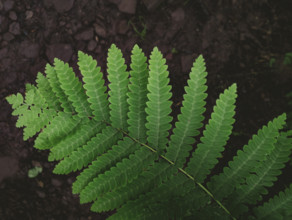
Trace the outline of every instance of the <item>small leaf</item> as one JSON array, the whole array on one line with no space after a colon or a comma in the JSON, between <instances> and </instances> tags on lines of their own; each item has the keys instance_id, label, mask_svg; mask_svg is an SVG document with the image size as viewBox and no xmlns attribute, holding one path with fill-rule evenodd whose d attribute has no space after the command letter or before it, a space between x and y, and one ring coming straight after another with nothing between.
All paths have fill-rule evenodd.
<instances>
[{"instance_id":1,"label":"small leaf","mask_svg":"<svg viewBox=\"0 0 292 220\"><path fill-rule=\"evenodd\" d=\"M7 102L12 105L12 108L15 109L19 107L23 102L23 96L19 93L18 92L15 96L14 94L6 97Z\"/></svg>"},{"instance_id":2,"label":"small leaf","mask_svg":"<svg viewBox=\"0 0 292 220\"><path fill-rule=\"evenodd\" d=\"M42 167L41 167L35 166L37 167L31 168L28 172L28 177L31 178L35 178L38 174L42 172Z\"/></svg>"}]
</instances>

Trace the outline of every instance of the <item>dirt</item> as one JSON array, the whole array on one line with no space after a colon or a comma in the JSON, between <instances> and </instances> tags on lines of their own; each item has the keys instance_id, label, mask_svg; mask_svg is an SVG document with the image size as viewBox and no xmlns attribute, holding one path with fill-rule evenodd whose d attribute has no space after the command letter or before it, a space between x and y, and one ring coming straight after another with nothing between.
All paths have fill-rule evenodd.
<instances>
[{"instance_id":1,"label":"dirt","mask_svg":"<svg viewBox=\"0 0 292 220\"><path fill-rule=\"evenodd\" d=\"M90 205L80 205L78 197L71 194L71 185L77 174L62 176L51 174L54 164L47 162L48 152L33 149L33 137L24 143L22 139L22 129L15 128L16 118L11 116L11 108L5 100L6 96L19 92L24 93L25 83L34 83L37 73L44 71L45 64L57 57L71 64L78 73L76 62L78 49L95 57L105 73L107 49L113 42L121 49L128 64L133 45L138 44L149 55L154 46L158 46L166 58L169 67L173 96L174 117L178 113L189 71L195 58L200 54L204 55L207 64L208 76L208 93L206 117L209 117L219 93L236 81L238 88L238 92L236 122L233 135L224 154L229 159L235 154L235 150L247 143L248 139L263 125L283 112L290 111L285 95L292 90L292 65L284 65L283 60L286 53L292 51L291 39L292 35L291 12L292 4L289 0L271 1L234 1L147 0L141 1L107 0L70 0L66 1L52 0L0 0L0 146L0 219L105 219L110 213L99 214L90 212ZM288 166L271 192L282 189L292 181L288 174L292 169ZM35 178L28 178L28 170L36 166L41 166L44 170ZM216 168L216 172L220 171L227 161L221 160ZM272 59L276 60L273 65L269 65Z\"/></svg>"}]
</instances>

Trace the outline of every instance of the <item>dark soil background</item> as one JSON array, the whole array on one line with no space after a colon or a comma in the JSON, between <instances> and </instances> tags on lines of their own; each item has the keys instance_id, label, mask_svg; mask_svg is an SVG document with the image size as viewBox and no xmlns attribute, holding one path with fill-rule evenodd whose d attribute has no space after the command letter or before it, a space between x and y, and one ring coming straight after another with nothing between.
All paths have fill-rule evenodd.
<instances>
[{"instance_id":1,"label":"dark soil background","mask_svg":"<svg viewBox=\"0 0 292 220\"><path fill-rule=\"evenodd\" d=\"M290 111L285 96L292 88L292 66L282 64L285 54L292 51L292 5L290 0L252 0L248 2L237 0L202 1L198 0L91 0L0 0L0 219L83 219L105 219L108 214L98 214L90 212L90 205L80 205L78 197L71 194L71 185L77 175L61 176L51 174L54 164L47 162L48 153L33 149L33 138L26 142L22 141L22 130L15 128L16 118L11 116L11 107L5 100L6 96L19 92L24 93L25 83L34 83L38 71L43 72L47 62L51 62L55 56L67 62L76 69L77 51L82 50L97 59L105 74L107 50L113 42L122 50L128 63L133 45L137 43L148 57L154 46L158 46L166 58L170 73L171 83L173 87L174 116L178 113L190 69L194 60L199 54L203 54L206 60L208 73L208 93L206 117L209 117L219 93L236 81L238 88L237 110L234 132L224 154L228 160L235 154L236 150L243 146L254 133L270 120L284 112ZM291 167L288 166L272 190L272 194L286 187L291 181ZM28 170L36 166L41 166L44 171L35 178L27 178ZM226 158L216 167L215 172L219 172L226 163ZM269 65L272 58L276 61L273 65Z\"/></svg>"}]
</instances>

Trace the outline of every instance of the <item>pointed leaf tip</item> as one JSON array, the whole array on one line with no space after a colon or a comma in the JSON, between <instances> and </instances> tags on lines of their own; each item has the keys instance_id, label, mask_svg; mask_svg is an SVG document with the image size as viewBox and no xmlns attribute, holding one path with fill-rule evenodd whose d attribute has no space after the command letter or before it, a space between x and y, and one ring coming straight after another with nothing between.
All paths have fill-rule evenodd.
<instances>
[{"instance_id":1,"label":"pointed leaf tip","mask_svg":"<svg viewBox=\"0 0 292 220\"><path fill-rule=\"evenodd\" d=\"M84 56L86 54L80 50L78 52L78 57Z\"/></svg>"},{"instance_id":2,"label":"pointed leaf tip","mask_svg":"<svg viewBox=\"0 0 292 220\"><path fill-rule=\"evenodd\" d=\"M229 90L235 91L236 93L237 89L237 85L238 84L234 83L229 87Z\"/></svg>"},{"instance_id":3,"label":"pointed leaf tip","mask_svg":"<svg viewBox=\"0 0 292 220\"><path fill-rule=\"evenodd\" d=\"M114 44L112 44L110 48L111 49L118 49L118 47Z\"/></svg>"},{"instance_id":4,"label":"pointed leaf tip","mask_svg":"<svg viewBox=\"0 0 292 220\"><path fill-rule=\"evenodd\" d=\"M197 58L198 61L202 61L205 62L205 60L202 54L200 54Z\"/></svg>"},{"instance_id":5,"label":"pointed leaf tip","mask_svg":"<svg viewBox=\"0 0 292 220\"><path fill-rule=\"evenodd\" d=\"M140 49L140 48L136 43L133 48L133 50L135 50Z\"/></svg>"},{"instance_id":6,"label":"pointed leaf tip","mask_svg":"<svg viewBox=\"0 0 292 220\"><path fill-rule=\"evenodd\" d=\"M54 58L54 64L55 66L60 64L65 63L63 61L57 58Z\"/></svg>"},{"instance_id":7,"label":"pointed leaf tip","mask_svg":"<svg viewBox=\"0 0 292 220\"><path fill-rule=\"evenodd\" d=\"M286 121L287 117L286 113L282 113L279 117L283 118L284 121Z\"/></svg>"},{"instance_id":8,"label":"pointed leaf tip","mask_svg":"<svg viewBox=\"0 0 292 220\"><path fill-rule=\"evenodd\" d=\"M154 47L152 52L160 52L157 46L155 47Z\"/></svg>"}]
</instances>

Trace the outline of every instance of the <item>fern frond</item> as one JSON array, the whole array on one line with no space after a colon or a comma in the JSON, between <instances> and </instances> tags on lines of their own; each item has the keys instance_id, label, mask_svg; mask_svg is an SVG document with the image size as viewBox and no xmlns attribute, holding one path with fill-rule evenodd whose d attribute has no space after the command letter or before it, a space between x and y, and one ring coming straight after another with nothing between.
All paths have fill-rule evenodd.
<instances>
[{"instance_id":1,"label":"fern frond","mask_svg":"<svg viewBox=\"0 0 292 220\"><path fill-rule=\"evenodd\" d=\"M169 188L168 185L162 184L161 186L165 188L157 188L155 195L153 192L147 193L146 192L146 196L142 195L139 199L132 201L131 200L125 205L122 208L118 209L116 213L108 218L109 220L120 219L158 219L156 220L165 219L167 220L172 219L205 219L205 216L210 216L210 218L207 217L206 219L230 219L230 217L219 207L216 204L208 205L208 209L200 209L203 205L210 202L209 197L197 188L192 189L194 190L189 191L189 189L194 187L193 181L189 181L178 185L179 189L174 187ZM203 215L201 213L205 211L209 213ZM168 190L166 191L164 195L164 190ZM191 210L192 207L195 210ZM160 198L160 193L162 195Z\"/></svg>"},{"instance_id":2,"label":"fern frond","mask_svg":"<svg viewBox=\"0 0 292 220\"><path fill-rule=\"evenodd\" d=\"M290 184L290 185L283 193L282 191L277 195L261 206L254 209L257 219L273 220L280 219L291 219L292 215L291 206L292 208L292 184Z\"/></svg>"},{"instance_id":3,"label":"fern frond","mask_svg":"<svg viewBox=\"0 0 292 220\"><path fill-rule=\"evenodd\" d=\"M135 142L128 138L124 138L124 139L118 142L118 144L113 146L111 150L110 150L98 157L97 156L97 160L93 161L91 165L86 169L78 176L76 181L73 184L73 193L79 193L99 174L103 173L107 170L114 166L114 165L119 162L123 160L122 159L126 157L138 149L135 147Z\"/></svg>"},{"instance_id":4,"label":"fern frond","mask_svg":"<svg viewBox=\"0 0 292 220\"><path fill-rule=\"evenodd\" d=\"M193 65L188 82L188 86L185 87L185 91L184 100L182 103L181 113L178 117L178 122L176 122L175 127L173 131L173 135L171 135L169 147L167 149L166 157L173 161L177 167L182 167L191 149L191 145L195 142L194 136L197 136L199 133L198 129L203 126L202 122L204 118L202 114L205 112L205 101L204 101L207 96L206 92L207 88L206 83L206 78L207 74L204 60L201 54L196 60Z\"/></svg>"},{"instance_id":5,"label":"fern frond","mask_svg":"<svg viewBox=\"0 0 292 220\"><path fill-rule=\"evenodd\" d=\"M39 113L41 113L41 109L38 107L34 106L33 105L31 109L30 106L26 104L24 104L14 111L17 111L18 117L18 119L16 123L16 127L21 128L19 127L24 127L28 125L31 120L37 119Z\"/></svg>"},{"instance_id":6,"label":"fern frond","mask_svg":"<svg viewBox=\"0 0 292 220\"><path fill-rule=\"evenodd\" d=\"M92 112L90 108L89 104L87 101L87 97L81 83L74 73L72 68L67 64L56 58L54 60L55 70L60 83L60 87L61 87L68 98L72 103L73 106L79 117L83 118L84 117L88 117L92 116Z\"/></svg>"},{"instance_id":7,"label":"fern frond","mask_svg":"<svg viewBox=\"0 0 292 220\"><path fill-rule=\"evenodd\" d=\"M209 183L209 187L215 195L217 199L221 200L221 199L226 197L232 193L235 187L240 183L244 182L246 177L250 175L260 163L266 159L266 156L270 154L274 147L276 139L279 135L279 131L285 123L286 115L284 114L276 118L271 122L268 123L268 126L264 126L243 148L243 150L239 150L236 155L232 161L228 163L229 167L225 167L222 173L211 178L211 182Z\"/></svg>"},{"instance_id":8,"label":"fern frond","mask_svg":"<svg viewBox=\"0 0 292 220\"><path fill-rule=\"evenodd\" d=\"M147 106L145 110L147 114L147 118L146 128L148 129L147 134L147 141L149 142L150 146L157 150L160 154L165 148L168 141L167 137L168 135L168 131L171 127L172 117L169 115L171 111L171 106L172 102L169 100L171 97L171 86L169 85L169 81L167 67L165 64L166 62L161 53L156 46L152 52L150 58L149 63L149 75L147 88L149 92L147 96L148 96Z\"/></svg>"},{"instance_id":9,"label":"fern frond","mask_svg":"<svg viewBox=\"0 0 292 220\"><path fill-rule=\"evenodd\" d=\"M244 185L240 185L229 199L230 203L229 210L234 214L232 215L238 216L243 213L248 211L246 204L256 204L257 201L262 199L261 196L265 195L269 192L265 187L271 187L281 173L281 169L285 168L285 163L289 161L290 156L292 147L292 139L287 138L287 133L281 133L278 139L274 149L264 162L260 166L256 168L255 173L251 175L246 179L246 183Z\"/></svg>"},{"instance_id":10,"label":"fern frond","mask_svg":"<svg viewBox=\"0 0 292 220\"><path fill-rule=\"evenodd\" d=\"M87 120L83 119L80 125L76 130L75 132L69 135L50 149L51 150L50 154L48 158L49 161L58 160L60 160L69 155L75 150L79 147L83 146L105 126L103 123L97 122L96 121L87 119Z\"/></svg>"},{"instance_id":11,"label":"fern frond","mask_svg":"<svg viewBox=\"0 0 292 220\"><path fill-rule=\"evenodd\" d=\"M67 157L56 166L53 172L57 174L67 174L73 171L79 170L86 166L91 162L99 155L103 154L104 153L121 138L122 134L115 129L111 127L108 127L104 129L103 128L102 133L99 133L88 141L85 146L80 147L70 155Z\"/></svg>"},{"instance_id":12,"label":"fern frond","mask_svg":"<svg viewBox=\"0 0 292 220\"><path fill-rule=\"evenodd\" d=\"M92 211L99 212L112 210L119 207L123 204L130 200L136 199L139 195L147 192L155 187L159 186L163 182L167 180L171 175L177 172L176 169L165 161L159 161L158 163L154 163L154 165L140 174L139 176L127 185L105 194L94 202L91 208Z\"/></svg>"},{"instance_id":13,"label":"fern frond","mask_svg":"<svg viewBox=\"0 0 292 220\"><path fill-rule=\"evenodd\" d=\"M29 107L30 106L34 105L37 100L38 104L35 104L39 107L42 107L42 104L44 104L43 99L38 100L38 98L36 94L36 90L37 90L35 86L31 84L26 84L26 88L25 101L25 105L26 103Z\"/></svg>"},{"instance_id":14,"label":"fern frond","mask_svg":"<svg viewBox=\"0 0 292 220\"><path fill-rule=\"evenodd\" d=\"M128 128L130 136L135 138L145 143L146 139L146 126L145 128L146 120L146 115L145 111L147 98L147 86L148 72L147 65L146 61L147 59L140 48L136 44L132 51L131 59L132 59L130 75L130 80L128 97L127 101L129 105L128 120L129 127Z\"/></svg>"},{"instance_id":15,"label":"fern frond","mask_svg":"<svg viewBox=\"0 0 292 220\"><path fill-rule=\"evenodd\" d=\"M108 121L109 117L109 109L108 105L109 105L107 94L105 94L106 88L104 85L103 77L99 67L97 67L97 63L92 57L87 55L80 51L79 50L78 55L79 62L78 63L80 71L83 76L83 80L85 84L83 86L86 91L88 98L88 102L90 103L90 107L93 112L94 117L96 121Z\"/></svg>"},{"instance_id":16,"label":"fern frond","mask_svg":"<svg viewBox=\"0 0 292 220\"><path fill-rule=\"evenodd\" d=\"M31 137L32 137L43 128L47 125L49 124L49 122L53 120L53 119L56 115L57 114L55 110L49 109L44 109L42 110L40 109L35 110L38 112L36 118L30 118L30 121L29 121L24 129L23 134L23 139L26 140ZM32 106L30 111L34 112L33 111L33 107Z\"/></svg>"},{"instance_id":17,"label":"fern frond","mask_svg":"<svg viewBox=\"0 0 292 220\"><path fill-rule=\"evenodd\" d=\"M208 219L225 220L230 220L231 218L227 213L223 211L223 209L218 206L219 205L213 203L209 203L209 204L201 209L197 210L192 210L191 215L187 218L183 218L189 220L195 219L210 220ZM233 219L235 219L234 217Z\"/></svg>"},{"instance_id":18,"label":"fern frond","mask_svg":"<svg viewBox=\"0 0 292 220\"><path fill-rule=\"evenodd\" d=\"M48 107L59 111L61 110L61 107L57 97L53 91L49 83L48 78L46 78L43 74L39 72L36 80L38 89L41 95L45 99L47 104L48 104Z\"/></svg>"},{"instance_id":19,"label":"fern frond","mask_svg":"<svg viewBox=\"0 0 292 220\"><path fill-rule=\"evenodd\" d=\"M73 113L75 112L71 102L68 99L60 85L59 78L58 80L57 74L55 70L51 65L47 64L45 70L45 72L47 76L48 81L52 90L58 98L60 100L58 100L61 104L61 106L64 110L65 113Z\"/></svg>"},{"instance_id":20,"label":"fern frond","mask_svg":"<svg viewBox=\"0 0 292 220\"><path fill-rule=\"evenodd\" d=\"M178 174L168 181L155 188L149 192L143 194L135 200L131 200L127 202L127 203L117 210L117 212L108 219L132 219L136 218L142 213L146 214L142 211L148 210L146 209L151 206L156 206L157 204L166 203L176 197L179 196L185 195L185 193L190 191L190 188L194 188L193 180L192 181L182 174L178 172ZM171 212L170 209L175 207L168 207L167 211L164 210L164 212ZM169 218L175 218L174 214L173 216ZM178 217L174 219L179 219ZM177 209L174 210L177 211Z\"/></svg>"},{"instance_id":21,"label":"fern frond","mask_svg":"<svg viewBox=\"0 0 292 220\"><path fill-rule=\"evenodd\" d=\"M23 139L26 140L33 136L43 128L55 117L57 113L55 109L49 109L46 101L38 89L34 86L30 85L31 86L27 86L25 100L24 100L22 95L20 94L15 95L7 97L7 101L13 105L14 110L11 114L19 117L16 123L16 127L24 127Z\"/></svg>"},{"instance_id":22,"label":"fern frond","mask_svg":"<svg viewBox=\"0 0 292 220\"><path fill-rule=\"evenodd\" d=\"M24 140L39 132L35 142L35 149L50 149L49 160L61 160L53 172L59 174L66 174L70 172L83 169L73 185L73 193L79 193L81 203L94 201L90 209L96 212L118 209L110 219L232 219L237 216L241 219L267 218L271 216L275 219L287 219L292 216L291 205L291 187L260 207L254 209L280 174L291 153L292 143L291 132L279 133L285 123L285 114L280 116L261 129L237 154L220 175L212 176L206 188L204 183L221 156L231 133L234 121L236 92L235 84L226 89L216 102L213 113L191 158L190 152L203 125L206 94L206 69L203 57L199 56L193 64L182 104L181 112L173 130L171 126L171 87L166 62L158 48L153 48L148 67L147 59L142 51L137 45L133 48L129 73L120 49L113 44L108 52L107 67L109 85L105 86L105 81L96 61L82 52L78 53L78 64L83 78L83 82L74 74L73 69L56 58L54 67L46 65L46 76L39 72L36 81L37 85L27 84L25 95L18 94L7 97L7 101L12 105L13 110L12 115L18 116L16 127L24 127Z\"/></svg>"},{"instance_id":23,"label":"fern frond","mask_svg":"<svg viewBox=\"0 0 292 220\"><path fill-rule=\"evenodd\" d=\"M218 162L217 158L221 157L221 152L224 151L224 147L232 131L234 120L233 116L235 115L235 107L234 103L237 96L236 93L236 85L234 84L224 91L224 92L216 102L216 105L209 121L203 133L203 137L201 139L201 143L197 147L190 160L187 166L186 171L190 174L195 178L197 182L202 183L210 172L210 171Z\"/></svg>"},{"instance_id":24,"label":"fern frond","mask_svg":"<svg viewBox=\"0 0 292 220\"><path fill-rule=\"evenodd\" d=\"M28 138L33 136L43 128L55 117L57 113L56 109L50 108L49 107L44 96L43 97L41 93L39 88L38 90L35 86L31 86L26 94L25 101L28 106L29 110L27 114L23 114L23 117L26 117L27 119L24 130L24 140L27 140Z\"/></svg>"},{"instance_id":25,"label":"fern frond","mask_svg":"<svg viewBox=\"0 0 292 220\"><path fill-rule=\"evenodd\" d=\"M37 94L37 90L36 87L31 85L27 85L26 90L24 101L21 106L18 107L18 108L13 111L13 115L17 115L19 116L16 124L17 127L28 127L31 121L38 118L38 117L41 112L42 108L46 108L48 106L46 106L42 97L38 98L36 92ZM34 101L38 101L38 103L34 105Z\"/></svg>"},{"instance_id":26,"label":"fern frond","mask_svg":"<svg viewBox=\"0 0 292 220\"><path fill-rule=\"evenodd\" d=\"M81 119L77 117L72 117L72 114L69 113L59 112L57 116L54 117L51 121L49 125L45 128L43 130L38 136L35 141L34 147L38 149L49 149L59 142L60 141L66 136L70 134L72 132L78 127L81 122Z\"/></svg>"},{"instance_id":27,"label":"fern frond","mask_svg":"<svg viewBox=\"0 0 292 220\"><path fill-rule=\"evenodd\" d=\"M108 171L100 175L96 178L82 191L80 195L80 199L81 203L90 202L96 199L103 194L124 186L129 183L133 181L141 172L157 158L157 155L154 154L147 149L141 148L134 153L129 156L129 158L124 158L121 162L117 163L115 167L113 167ZM135 146L137 148L139 147Z\"/></svg>"},{"instance_id":28,"label":"fern frond","mask_svg":"<svg viewBox=\"0 0 292 220\"><path fill-rule=\"evenodd\" d=\"M109 98L110 106L109 104L110 112L110 118L112 126L122 129L127 131L127 112L128 110L127 97L129 77L129 74L126 69L125 61L120 50L113 44L109 50L108 55L108 64L107 62L108 70L107 68L108 74L108 79L110 83L109 86L110 89L109 94Z\"/></svg>"},{"instance_id":29,"label":"fern frond","mask_svg":"<svg viewBox=\"0 0 292 220\"><path fill-rule=\"evenodd\" d=\"M12 94L12 95L6 97L7 102L11 105L12 105L12 109L14 110L18 108L22 105L24 100L22 94L18 93L16 95ZM17 115L16 113L15 115Z\"/></svg>"},{"instance_id":30,"label":"fern frond","mask_svg":"<svg viewBox=\"0 0 292 220\"><path fill-rule=\"evenodd\" d=\"M27 122L27 118L26 114L29 114L29 105L26 104L22 95L23 94L18 93L15 95L11 95L5 98L8 102L8 103L12 105L12 110L13 108L12 115L14 116L18 116L17 122L16 123L16 127L20 128L21 127L25 126Z\"/></svg>"}]
</instances>

